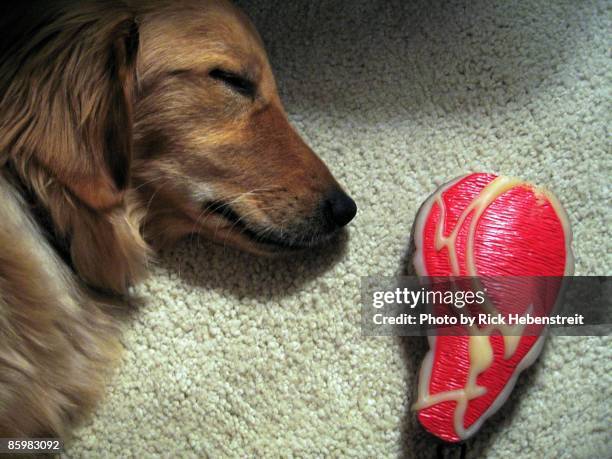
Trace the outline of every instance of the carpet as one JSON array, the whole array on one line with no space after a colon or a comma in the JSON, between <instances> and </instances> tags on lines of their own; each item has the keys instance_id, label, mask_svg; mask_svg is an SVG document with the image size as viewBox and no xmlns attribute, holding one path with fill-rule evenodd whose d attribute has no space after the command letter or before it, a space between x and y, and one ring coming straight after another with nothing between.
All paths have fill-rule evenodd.
<instances>
[{"instance_id":1,"label":"carpet","mask_svg":"<svg viewBox=\"0 0 612 459\"><path fill-rule=\"evenodd\" d=\"M162 254L149 279L137 288L147 303L125 327L123 364L93 418L77 431L66 457L436 457L435 442L421 430L409 408L415 394L417 369L426 349L425 338L362 337L360 327L360 276L401 274L406 266L410 228L419 205L439 184L467 171L488 171L518 176L553 189L567 209L573 226L577 275L612 275L612 245L609 240L612 163L610 144L612 69L610 56L611 2L531 1L298 1L240 2L262 32L290 119L357 202L360 211L339 244L282 260L262 259L193 238ZM535 366L522 375L510 399L468 445L468 458L548 457L598 458L611 456L612 340L608 337L552 337Z\"/></svg>"}]
</instances>

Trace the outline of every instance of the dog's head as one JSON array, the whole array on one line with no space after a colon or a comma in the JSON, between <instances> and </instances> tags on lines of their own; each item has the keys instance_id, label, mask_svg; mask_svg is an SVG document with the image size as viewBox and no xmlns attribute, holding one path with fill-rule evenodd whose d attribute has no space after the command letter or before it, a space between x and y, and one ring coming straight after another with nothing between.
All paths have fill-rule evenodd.
<instances>
[{"instance_id":1,"label":"dog's head","mask_svg":"<svg viewBox=\"0 0 612 459\"><path fill-rule=\"evenodd\" d=\"M189 1L164 4L154 2L146 6L139 22L140 41L138 72L139 85L135 111L134 141L135 163L133 168L135 184L149 202L148 236L161 243L194 231L260 254L312 246L327 240L352 219L356 211L355 203L342 189L326 166L304 142L289 123L278 95L273 75L261 41L253 26L241 12L227 2Z\"/></svg>"},{"instance_id":2,"label":"dog's head","mask_svg":"<svg viewBox=\"0 0 612 459\"><path fill-rule=\"evenodd\" d=\"M5 38L0 44L0 173L17 178L58 244L83 279L107 290L123 292L144 272L148 251L140 230L160 246L193 231L261 254L308 247L327 240L355 216L355 203L345 194L324 165L290 126L277 94L274 79L261 42L251 23L236 9L223 1L191 0L34 0L0 6L0 30Z\"/></svg>"}]
</instances>

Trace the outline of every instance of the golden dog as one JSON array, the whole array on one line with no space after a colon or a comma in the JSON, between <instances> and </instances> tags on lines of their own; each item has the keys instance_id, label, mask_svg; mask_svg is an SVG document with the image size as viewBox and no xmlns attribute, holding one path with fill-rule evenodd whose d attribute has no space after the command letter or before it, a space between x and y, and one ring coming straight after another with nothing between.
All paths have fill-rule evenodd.
<instances>
[{"instance_id":1,"label":"golden dog","mask_svg":"<svg viewBox=\"0 0 612 459\"><path fill-rule=\"evenodd\" d=\"M65 435L94 405L120 352L118 325L113 310L123 305L129 287L145 276L151 246L162 246L194 232L264 255L308 248L328 240L353 218L357 209L323 163L300 138L287 120L261 40L245 16L226 1L156 1L126 2L111 0L77 2L54 0L0 6L0 28L4 37L0 45L0 437Z\"/></svg>"}]
</instances>

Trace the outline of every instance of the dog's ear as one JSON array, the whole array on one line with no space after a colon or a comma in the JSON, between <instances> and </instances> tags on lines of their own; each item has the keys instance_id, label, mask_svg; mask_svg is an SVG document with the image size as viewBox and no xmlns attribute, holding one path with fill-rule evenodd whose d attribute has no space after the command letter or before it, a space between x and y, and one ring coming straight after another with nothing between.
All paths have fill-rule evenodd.
<instances>
[{"instance_id":1,"label":"dog's ear","mask_svg":"<svg viewBox=\"0 0 612 459\"><path fill-rule=\"evenodd\" d=\"M132 107L136 81L136 64L138 49L138 29L132 13L122 3L111 1L101 2L65 2L58 12L44 4L37 8L30 8L18 23L23 25L16 49L8 49L8 60L4 61L0 77L10 83L2 105L6 137L0 141L0 146L6 146L16 164L24 166L33 161L86 205L95 210L106 210L119 205L123 198L123 192L128 185L132 145Z\"/></svg>"},{"instance_id":2,"label":"dog's ear","mask_svg":"<svg viewBox=\"0 0 612 459\"><path fill-rule=\"evenodd\" d=\"M0 3L0 74L0 167L0 173L16 175L38 215L53 228L52 238L63 255L69 256L76 272L88 283L104 290L121 293L143 276L149 255L148 248L138 231L142 212L129 189L132 142L132 109L136 88L136 69L138 50L138 30L134 15L122 0L29 0L7 6Z\"/></svg>"},{"instance_id":3,"label":"dog's ear","mask_svg":"<svg viewBox=\"0 0 612 459\"><path fill-rule=\"evenodd\" d=\"M128 186L132 149L132 108L135 85L135 69L138 45L137 27L133 19L129 17L112 21L107 29L91 30L90 43L76 46L68 60L68 67L63 94L67 97L66 104L59 100L59 108L64 107L69 111L67 123L63 128L67 130L74 129L75 144L70 161L50 152L39 159L54 171L58 179L88 205L96 209L102 209L116 206L122 199L122 191ZM57 158L62 164L56 163Z\"/></svg>"}]
</instances>

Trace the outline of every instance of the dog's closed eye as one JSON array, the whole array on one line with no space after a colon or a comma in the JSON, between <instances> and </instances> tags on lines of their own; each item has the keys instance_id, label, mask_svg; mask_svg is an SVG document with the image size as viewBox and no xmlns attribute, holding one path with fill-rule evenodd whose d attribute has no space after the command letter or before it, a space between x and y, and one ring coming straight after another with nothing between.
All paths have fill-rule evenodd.
<instances>
[{"instance_id":1,"label":"dog's closed eye","mask_svg":"<svg viewBox=\"0 0 612 459\"><path fill-rule=\"evenodd\" d=\"M242 75L229 71L224 70L219 68L215 68L208 73L210 77L223 83L236 92L252 99L256 96L256 86L254 82Z\"/></svg>"}]
</instances>

